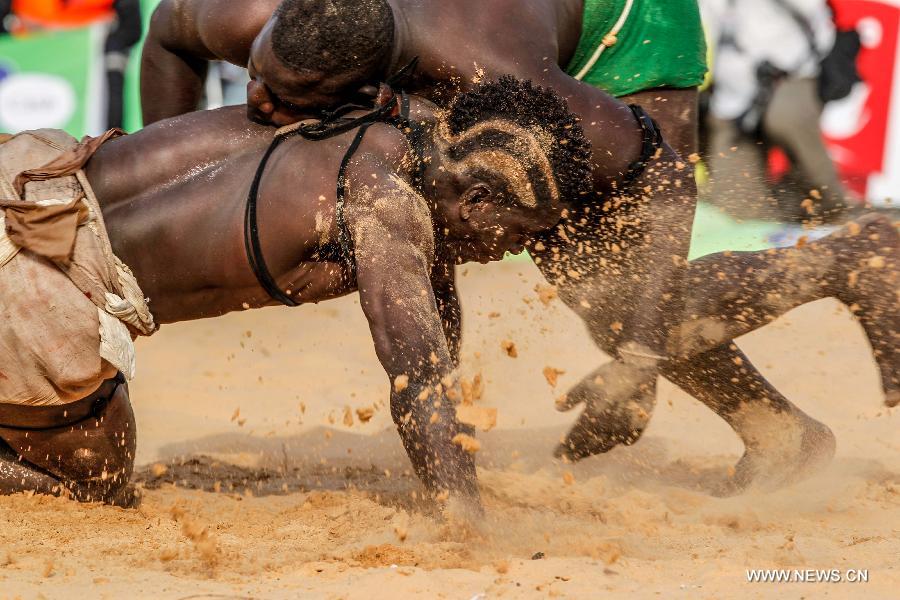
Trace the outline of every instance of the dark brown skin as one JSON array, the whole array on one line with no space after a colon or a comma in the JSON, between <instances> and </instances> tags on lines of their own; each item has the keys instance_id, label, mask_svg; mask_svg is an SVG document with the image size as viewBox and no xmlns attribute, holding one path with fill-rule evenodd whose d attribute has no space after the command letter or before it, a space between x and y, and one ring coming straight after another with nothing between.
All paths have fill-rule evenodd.
<instances>
[{"instance_id":1,"label":"dark brown skin","mask_svg":"<svg viewBox=\"0 0 900 600\"><path fill-rule=\"evenodd\" d=\"M565 234L538 234L558 221L563 208L549 203L538 209L511 208L508 198L500 204L493 183L451 172L439 145L431 149L425 200L408 189L410 163L405 138L389 126L375 125L351 165L346 215L355 242L358 273L355 282L341 263L318 257L338 240L334 218L336 173L350 135L321 143L292 139L277 150L262 181L259 221L265 257L278 282L301 302L316 302L358 290L379 357L391 381L408 375L409 387L392 385L391 412L417 474L432 492L449 491L478 508L473 458L451 442L455 433L468 431L455 420L456 381L447 381L458 361L460 312L453 281L453 265L466 260L491 260L535 237L546 247L532 248L551 281L577 270L579 286L560 286L561 298L580 313L600 346L621 358L598 372L608 381L597 395L613 393L621 378L625 388L660 371L721 412L744 437L748 449L734 484L743 485L757 477L767 464L750 415L729 396L731 385L721 381L710 391L704 373L695 374L688 358L705 355L727 341L761 326L797 305L830 295L854 306L871 340L884 375L895 375L898 362L892 336L898 325L898 308L893 297L900 260L900 239L892 223L874 218L825 240L794 249L706 257L686 269L691 284L705 280L709 271L723 274L704 294L691 296L683 312L664 313L663 330L682 332L664 364L622 353L622 338L659 343L636 308L647 295L648 275L659 268L634 269L634 263L654 261L652 245L632 223L651 207L648 200L626 201L591 215L578 206L566 206ZM243 241L243 208L252 175L271 138L271 129L246 122L239 107L187 115L104 145L85 169L101 204L114 250L134 271L160 324L204 318L272 303L257 283L246 259ZM58 493L64 485L78 498L130 503L125 484L133 466L135 431L126 388L121 387L103 413L71 426L39 431L0 427L0 436L10 447L0 454L0 492L31 490ZM829 433L776 399L770 386L751 388L754 398L776 415L792 417L802 428L804 445L792 459L801 465L829 449ZM661 157L650 169L685 187L691 179L687 171ZM552 243L571 243L592 243L593 252L554 253ZM737 381L745 367L732 360L717 366ZM581 433L590 448L591 407ZM414 102L419 117L426 117L429 106ZM885 378L885 388L897 390L897 379ZM883 257L884 264L871 266L873 256ZM426 387L431 393L423 400L417 399ZM107 383L99 395L111 393Z\"/></svg>"},{"instance_id":2,"label":"dark brown skin","mask_svg":"<svg viewBox=\"0 0 900 600\"><path fill-rule=\"evenodd\" d=\"M635 121L623 104L594 87L576 81L562 70L575 51L581 32L582 0L493 0L489 3L470 0L447 2L432 0L391 0L396 22L394 61L385 67L385 76L419 56L416 78L405 86L408 91L441 103L457 91L465 91L479 75L491 80L507 73L553 89L568 100L571 110L582 117L584 128L598 159L595 179L605 189L639 156L640 140ZM311 77L324 74L297 75L272 56L270 36L265 26L280 2L273 0L236 3L230 0L163 0L153 17L142 60L142 98L145 124L195 110L200 100L206 61L216 59L247 67L252 62L251 75L256 77L248 88L249 116L281 126L312 116L357 90L337 90L326 85L311 89ZM310 110L305 114L286 110L273 99L271 94Z\"/></svg>"},{"instance_id":3,"label":"dark brown skin","mask_svg":"<svg viewBox=\"0 0 900 600\"><path fill-rule=\"evenodd\" d=\"M697 90L654 89L616 100L594 87L576 81L563 71L580 40L583 0L460 0L448 3L435 0L390 0L396 18L395 55L383 68L383 78L416 56L421 58L415 79L404 86L441 104L455 91L467 89L478 75L491 79L506 72L552 88L564 96L580 119L594 150L594 182L599 192L616 194L612 187L638 155L640 137L626 104L639 103L660 123L671 147L684 158L697 150ZM154 17L142 64L142 96L147 122L192 110L199 101L206 61L215 58L249 67L253 80L248 88L249 117L283 126L345 99L357 89L347 89L347 79L324 73L294 73L273 56L267 23L279 1L269 0L239 5L229 0L164 0ZM647 282L666 281L656 292L673 298L642 296L642 313L632 315L617 344L635 343L662 356L667 336L651 334L667 330L660 325L661 309L679 315L685 299L678 290L685 272L668 261L673 255L686 259L695 201L682 190L659 189L667 174L658 179L650 175L633 188L653 187L653 210L638 209L656 243L627 253ZM743 403L757 404L764 412L775 406L796 414L800 412L773 388L770 403L759 403L745 391L772 387L739 349L726 344L693 357L690 366L668 373L676 384L698 390L700 398L721 396L724 382L732 382L727 401L717 400L708 404L727 420L730 408ZM592 377L579 384L569 396L588 407L559 453L575 459L606 451L620 443L633 443L644 429L616 417L630 398L619 399L595 384ZM551 261L539 265L546 276L560 285L562 296L576 312L591 289L616 289L615 273L589 287L585 279L560 281ZM631 399L651 413L655 397L656 368L646 368L641 377L631 376ZM598 241L594 231L579 234L546 242L559 250L558 258L577 264L577 242ZM716 288L718 273L709 271L694 275L697 289ZM606 323L617 322L618 312L598 298L592 304L605 306L611 311ZM726 367L737 359L745 366L737 377ZM589 319L588 328L599 339L607 332ZM279 98L299 107L297 111L286 108ZM650 275L648 263L660 269Z\"/></svg>"},{"instance_id":4,"label":"dark brown skin","mask_svg":"<svg viewBox=\"0 0 900 600\"><path fill-rule=\"evenodd\" d=\"M473 457L451 441L457 433L469 431L456 421L453 397L459 397L458 382L451 380L458 357L458 305L453 279L453 265L471 260L494 261L559 220L561 208L549 200L525 209L493 182L469 176L465 160L450 162L435 141L428 149L424 198L410 188L412 162L406 137L389 125L373 125L349 166L345 216L355 244L357 276L353 278L345 263L319 258L340 243L335 219L337 172L353 132L323 142L310 142L296 136L282 144L272 157L260 185L258 220L264 257L273 276L299 303L318 302L358 291L380 359L392 383L401 375L409 378L408 388L392 385L391 411L417 473L432 493L450 492L478 510ZM103 145L84 170L100 202L114 252L133 270L159 324L213 317L233 311L276 304L259 286L246 257L243 234L244 208L251 180L273 136L273 129L248 122L241 107L189 114ZM44 467L39 457L69 449L68 427L22 435L0 429L0 436L32 465L24 489L49 490L65 481L70 488L84 489L88 476L75 465ZM134 428L119 416L96 424L90 418L85 426L101 438L119 440L126 429L132 446ZM22 470L29 463L5 465L0 459L0 490L21 489ZM433 106L414 100L412 117L432 120ZM127 477L111 481L104 497L114 499ZM116 474L130 473L131 460L113 469ZM430 390L427 400L417 399L426 387ZM107 457L97 455L96 468Z\"/></svg>"}]
</instances>

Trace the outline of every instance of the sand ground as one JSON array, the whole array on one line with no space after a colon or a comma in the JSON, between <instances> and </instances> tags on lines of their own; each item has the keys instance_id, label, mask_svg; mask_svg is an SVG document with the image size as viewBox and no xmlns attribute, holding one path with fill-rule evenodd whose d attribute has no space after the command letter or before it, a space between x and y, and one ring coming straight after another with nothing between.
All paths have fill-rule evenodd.
<instances>
[{"instance_id":1,"label":"sand ground","mask_svg":"<svg viewBox=\"0 0 900 600\"><path fill-rule=\"evenodd\" d=\"M828 300L804 307L739 342L770 379L804 410L828 424L838 437L838 453L832 465L813 478L786 490L722 499L704 494L703 488L725 476L742 449L730 429L697 402L665 383L655 418L638 445L570 466L552 460L551 449L574 416L553 411L553 398L605 360L587 338L578 320L557 302L546 308L532 291L540 276L529 263L507 263L464 269L465 369L483 373L487 382L484 404L499 408L499 428L481 436L480 479L489 516L480 531L433 519L423 504L385 407L387 387L355 297L292 310L276 308L170 327L139 343L139 375L131 388L139 429L138 479L146 489L143 504L137 511L77 504L61 499L21 496L0 498L0 598L461 598L749 598L766 597L897 598L900 569L900 412L884 409L875 369L863 334L841 306ZM869 583L749 584L745 573L750 568L868 569ZM541 376L545 365L566 370L556 391ZM504 339L516 342L520 356L511 360L499 346ZM361 424L355 410L374 407L372 420Z\"/></svg>"}]
</instances>

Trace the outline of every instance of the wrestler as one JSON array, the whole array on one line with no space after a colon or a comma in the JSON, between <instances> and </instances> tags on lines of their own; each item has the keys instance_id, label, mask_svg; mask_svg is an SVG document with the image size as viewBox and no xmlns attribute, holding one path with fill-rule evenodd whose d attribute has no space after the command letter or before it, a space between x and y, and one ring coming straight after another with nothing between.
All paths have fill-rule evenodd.
<instances>
[{"instance_id":1,"label":"wrestler","mask_svg":"<svg viewBox=\"0 0 900 600\"><path fill-rule=\"evenodd\" d=\"M246 121L244 106L194 113L164 121L126 137L109 134L79 145L59 131L26 132L0 143L1 202L0 285L0 491L70 492L78 499L125 503L137 437L125 380L134 370L132 336L152 334L158 326L276 304L294 306L359 292L379 358L391 381L391 413L416 472L430 491L443 497L445 491L478 507L474 460L453 438L470 430L456 421L459 304L453 284L453 266L463 262L496 260L561 220L563 198L579 197L590 190L590 149L575 119L555 93L506 79L518 92L503 105L486 106L497 83L478 86L438 119L432 104L383 88L378 109L279 131Z\"/></svg>"},{"instance_id":2,"label":"wrestler","mask_svg":"<svg viewBox=\"0 0 900 600\"><path fill-rule=\"evenodd\" d=\"M688 172L673 172L671 157L665 153L643 177L628 177L649 131L610 95L642 105L661 125L671 146L684 157L696 150L697 90L706 70L705 46L696 0L568 0L492 1L380 0L270 1L239 5L225 0L164 0L154 15L142 62L142 97L147 121L193 109L199 101L207 60L218 59L249 66L252 81L247 90L250 118L284 124L355 97L374 93L374 85L419 57L415 73L406 86L442 104L455 88L465 89L481 77L510 72L556 89L568 99L594 149L594 188L621 209L615 218L596 223L605 202L591 203L593 219L582 217L541 245L548 250L532 249L543 273L560 287L561 297L578 312L583 304L608 306L589 297L593 290L602 288L595 268L591 277L559 277L585 261L579 254L586 246L622 246L591 228L579 227L580 220L611 228L618 235L622 222L642 222L634 236L657 244L627 255L651 261L635 265L648 289L614 346L600 344L622 362L618 347L638 347L637 353L663 357L669 344L667 328L661 325L662 314L683 314L684 269L673 266L686 259L694 210L694 189ZM667 372L672 382L694 391L706 404L729 420L727 405L753 405L766 417L776 409L787 427L803 432L812 422L771 386L735 345L725 344L693 356L684 368ZM649 415L655 403L656 372L651 369L628 380L632 393L610 393L591 376L575 387L563 409L585 402L586 410L559 452L574 459L605 451L620 443L634 443L644 429L627 418L615 418L633 404ZM719 273L699 264L692 268L691 289L717 289ZM590 317L586 325L598 341L607 336L604 323L621 321ZM778 443L758 444L757 451L779 455ZM750 390L767 389L770 402L762 403ZM898 389L897 375L886 376L886 391ZM621 191L640 202L615 199ZM738 373L728 367L738 361L743 366Z\"/></svg>"}]
</instances>

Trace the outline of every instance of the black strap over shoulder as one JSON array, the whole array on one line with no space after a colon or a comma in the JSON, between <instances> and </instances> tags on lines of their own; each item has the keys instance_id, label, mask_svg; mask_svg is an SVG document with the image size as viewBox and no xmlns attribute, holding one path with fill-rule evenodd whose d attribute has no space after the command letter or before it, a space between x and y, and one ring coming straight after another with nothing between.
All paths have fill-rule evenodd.
<instances>
[{"instance_id":1,"label":"black strap over shoulder","mask_svg":"<svg viewBox=\"0 0 900 600\"><path fill-rule=\"evenodd\" d=\"M367 123L361 127L343 158L338 172L336 194L337 201L336 206L336 218L339 240L343 254L349 259L349 265L354 276L356 272L356 262L354 258L354 247L351 234L344 214L346 191L346 171L353 156L361 144L368 129L373 124Z\"/></svg>"},{"instance_id":2,"label":"black strap over shoulder","mask_svg":"<svg viewBox=\"0 0 900 600\"><path fill-rule=\"evenodd\" d=\"M244 228L245 248L250 266L259 283L271 298L278 301L287 306L298 306L297 302L280 289L266 264L262 251L259 233L258 214L258 204L259 186L267 164L275 150L287 139L297 134L297 130L281 134L277 134L264 155L258 167L251 186L245 208Z\"/></svg>"},{"instance_id":3,"label":"black strap over shoulder","mask_svg":"<svg viewBox=\"0 0 900 600\"><path fill-rule=\"evenodd\" d=\"M630 165L623 181L626 186L631 184L642 176L647 166L663 146L664 141L662 133L657 122L649 116L643 108L637 105L628 105L639 122L642 132L642 146L640 158Z\"/></svg>"},{"instance_id":4,"label":"black strap over shoulder","mask_svg":"<svg viewBox=\"0 0 900 600\"><path fill-rule=\"evenodd\" d=\"M264 155L258 167L249 192L245 210L244 228L245 246L250 266L259 283L271 298L287 306L298 306L298 302L280 288L267 266L261 248L258 219L258 205L259 187L267 165L274 152L285 140L297 135L309 140L318 141L334 137L358 128L358 132L344 156L338 173L336 219L339 230L339 239L342 251L354 276L356 267L352 239L344 215L347 167L363 140L366 132L375 123L384 123L392 125L412 138L411 142L419 162L415 177L416 186L420 186L425 164L419 141L422 132L409 120L410 102L406 93L393 94L390 85L409 76L419 59L415 59L381 87L390 95L380 106L359 117L351 119L344 116L350 112L372 108L353 104L345 105L325 115L321 121L311 125L303 125L277 134Z\"/></svg>"}]
</instances>

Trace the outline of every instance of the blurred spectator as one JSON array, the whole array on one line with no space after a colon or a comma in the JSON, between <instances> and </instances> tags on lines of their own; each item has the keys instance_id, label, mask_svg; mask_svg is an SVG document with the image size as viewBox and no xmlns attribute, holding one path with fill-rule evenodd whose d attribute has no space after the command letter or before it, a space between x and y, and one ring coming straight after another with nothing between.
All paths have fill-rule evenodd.
<instances>
[{"instance_id":1,"label":"blurred spectator","mask_svg":"<svg viewBox=\"0 0 900 600\"><path fill-rule=\"evenodd\" d=\"M10 17L12 5L12 0L0 0L0 35L9 33L8 23L10 22Z\"/></svg>"},{"instance_id":2,"label":"blurred spectator","mask_svg":"<svg viewBox=\"0 0 900 600\"><path fill-rule=\"evenodd\" d=\"M107 85L107 127L123 127L124 76L132 48L140 39L142 31L140 0L0 0L0 12L6 4L7 12L11 5L11 18L5 19L13 33L25 33L38 30L83 27L102 22L108 23L108 31L104 48L104 61Z\"/></svg>"},{"instance_id":3,"label":"blurred spectator","mask_svg":"<svg viewBox=\"0 0 900 600\"><path fill-rule=\"evenodd\" d=\"M837 215L845 209L844 191L821 137L820 121L823 105L823 87L819 85L822 61L831 54L836 34L831 11L826 0L703 0L709 33L716 44L713 72L714 82L710 106L710 137L711 201L737 211L742 216L764 216L767 211L759 200L766 199L775 204L779 218L791 221L807 219L813 216L829 218ZM782 149L790 161L790 169L778 179L769 176L768 157L773 146ZM830 95L840 94L831 87Z\"/></svg>"},{"instance_id":4,"label":"blurred spectator","mask_svg":"<svg viewBox=\"0 0 900 600\"><path fill-rule=\"evenodd\" d=\"M107 80L107 94L108 98L107 113L107 127L123 127L125 72L127 68L132 48L139 42L142 34L142 25L140 5L140 0L114 0L113 5L116 17L107 36L104 49L104 57Z\"/></svg>"}]
</instances>

